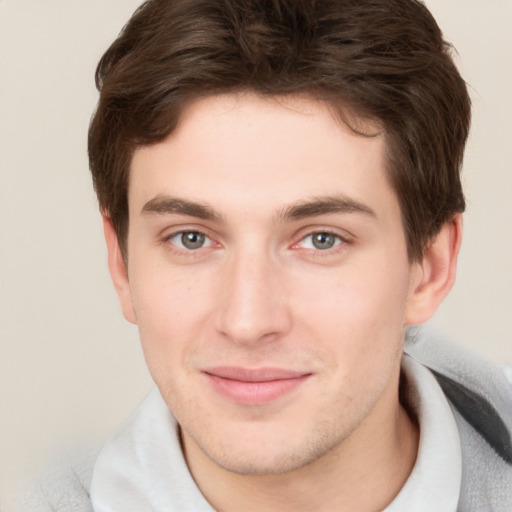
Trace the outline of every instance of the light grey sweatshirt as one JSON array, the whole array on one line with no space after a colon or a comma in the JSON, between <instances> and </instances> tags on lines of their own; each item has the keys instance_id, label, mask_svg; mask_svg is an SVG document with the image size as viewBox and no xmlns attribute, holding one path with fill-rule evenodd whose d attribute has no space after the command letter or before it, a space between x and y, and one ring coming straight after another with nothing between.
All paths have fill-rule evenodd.
<instances>
[{"instance_id":1,"label":"light grey sweatshirt","mask_svg":"<svg viewBox=\"0 0 512 512\"><path fill-rule=\"evenodd\" d=\"M407 354L427 368L435 377L449 403L460 437L462 465L458 512L512 512L512 371L490 363L472 354L424 329L409 329L405 350ZM23 512L95 512L91 499L91 483L98 452L92 452L86 457L53 471L50 477L39 483L38 487L25 501ZM173 457L170 474L159 475L157 468L151 477L157 480L161 475L168 483L170 475L176 489L173 493L176 503L167 503L153 512L183 512L183 505L187 503L186 509L196 512L213 510L195 486L180 452L178 439L174 439L172 443ZM131 509L149 512L144 494L152 486L141 484L139 489L130 489L136 501L140 495L140 508L134 505ZM137 429L156 428L154 418L142 417L140 412L136 414ZM117 470L116 483L122 490L124 485L133 486L128 477L123 483L125 459ZM425 508L406 512L433 512L426 503ZM101 507L110 512L126 512ZM169 471L167 463L165 471Z\"/></svg>"}]
</instances>

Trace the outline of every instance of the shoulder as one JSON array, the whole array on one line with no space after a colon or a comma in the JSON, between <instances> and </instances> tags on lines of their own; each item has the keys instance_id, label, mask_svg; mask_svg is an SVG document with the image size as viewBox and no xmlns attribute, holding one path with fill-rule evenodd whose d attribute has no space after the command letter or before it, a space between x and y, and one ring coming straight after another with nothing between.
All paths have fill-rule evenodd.
<instances>
[{"instance_id":1,"label":"shoulder","mask_svg":"<svg viewBox=\"0 0 512 512\"><path fill-rule=\"evenodd\" d=\"M462 476L460 510L512 511L512 369L497 365L479 356L427 329L414 330L409 331L405 351L432 372L450 405L459 431L462 460Z\"/></svg>"},{"instance_id":2,"label":"shoulder","mask_svg":"<svg viewBox=\"0 0 512 512\"><path fill-rule=\"evenodd\" d=\"M505 423L512 427L512 368L496 364L474 353L461 345L447 339L438 333L428 328L410 328L407 335L405 351L433 372L450 400L457 389L468 397L475 394L494 406ZM464 388L468 393L463 392Z\"/></svg>"},{"instance_id":3,"label":"shoulder","mask_svg":"<svg viewBox=\"0 0 512 512\"><path fill-rule=\"evenodd\" d=\"M98 453L97 449L82 450L70 456L60 457L32 479L20 501L20 512L93 512L90 497L90 487L94 465Z\"/></svg>"}]
</instances>

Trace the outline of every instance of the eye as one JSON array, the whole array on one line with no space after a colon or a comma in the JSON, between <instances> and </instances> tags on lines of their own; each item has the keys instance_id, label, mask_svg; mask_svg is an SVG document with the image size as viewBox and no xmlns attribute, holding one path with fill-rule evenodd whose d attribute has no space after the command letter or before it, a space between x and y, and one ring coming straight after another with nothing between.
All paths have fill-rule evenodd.
<instances>
[{"instance_id":1,"label":"eye","mask_svg":"<svg viewBox=\"0 0 512 512\"><path fill-rule=\"evenodd\" d=\"M324 250L328 250L341 244L345 241L339 236L328 232L316 232L308 235L301 240L298 244L303 248L323 251Z\"/></svg>"},{"instance_id":2,"label":"eye","mask_svg":"<svg viewBox=\"0 0 512 512\"><path fill-rule=\"evenodd\" d=\"M188 250L195 250L206 247L210 246L213 242L204 234L200 232L196 231L183 231L171 235L168 239L171 243L181 249Z\"/></svg>"}]
</instances>

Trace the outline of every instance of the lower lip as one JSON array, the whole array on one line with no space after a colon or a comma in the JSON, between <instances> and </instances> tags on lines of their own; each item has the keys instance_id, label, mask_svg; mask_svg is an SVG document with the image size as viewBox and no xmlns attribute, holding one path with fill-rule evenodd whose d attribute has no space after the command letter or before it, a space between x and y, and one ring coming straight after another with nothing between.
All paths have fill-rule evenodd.
<instances>
[{"instance_id":1,"label":"lower lip","mask_svg":"<svg viewBox=\"0 0 512 512\"><path fill-rule=\"evenodd\" d=\"M220 394L237 403L244 405L264 405L269 404L290 393L299 387L310 375L305 375L298 377L286 379L282 379L267 381L251 382L227 379L211 374L206 374L212 387Z\"/></svg>"}]
</instances>

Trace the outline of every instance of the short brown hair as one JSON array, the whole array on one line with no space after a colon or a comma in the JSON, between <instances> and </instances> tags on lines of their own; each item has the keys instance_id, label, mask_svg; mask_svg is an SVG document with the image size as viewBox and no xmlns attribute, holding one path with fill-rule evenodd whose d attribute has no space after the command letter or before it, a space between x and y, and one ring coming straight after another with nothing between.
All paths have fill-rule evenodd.
<instances>
[{"instance_id":1,"label":"short brown hair","mask_svg":"<svg viewBox=\"0 0 512 512\"><path fill-rule=\"evenodd\" d=\"M450 56L450 47L427 8L417 0L149 0L138 9L100 61L95 75L100 98L89 129L89 160L100 208L112 218L121 246L125 247L128 225L127 189L132 155L137 147L160 142L174 130L185 106L200 96L249 90L262 95L310 94L331 104L337 111L348 106L356 114L377 120L384 129L387 140L389 175L400 204L410 260L420 259L426 246L442 225L464 209L460 170L470 122L470 102L466 87Z\"/></svg>"}]
</instances>

